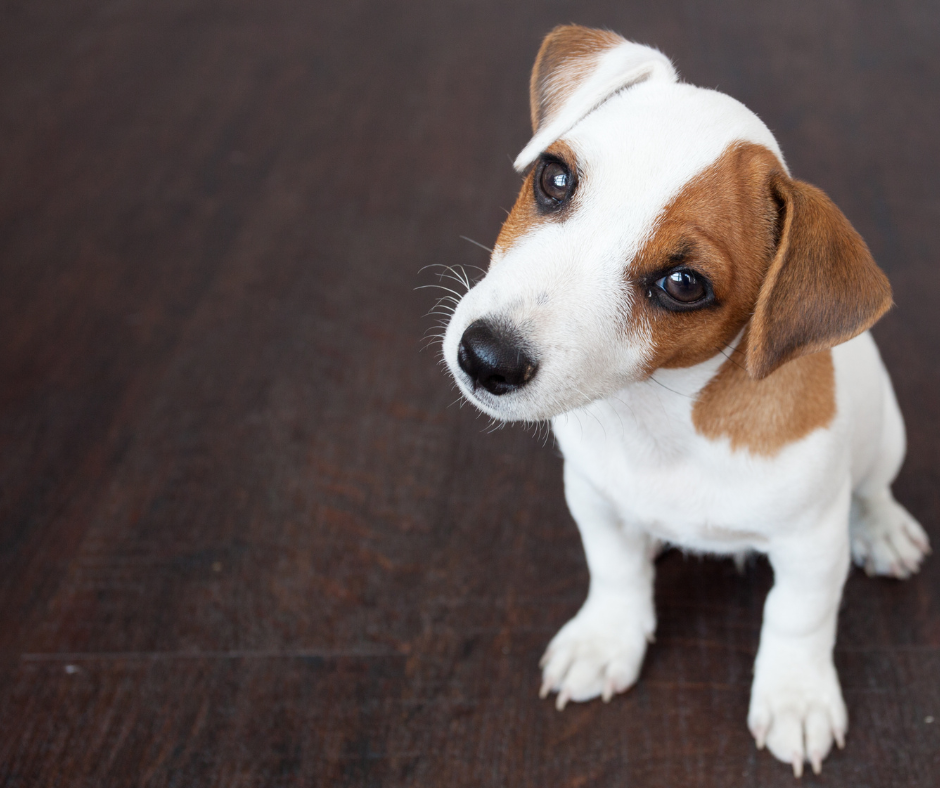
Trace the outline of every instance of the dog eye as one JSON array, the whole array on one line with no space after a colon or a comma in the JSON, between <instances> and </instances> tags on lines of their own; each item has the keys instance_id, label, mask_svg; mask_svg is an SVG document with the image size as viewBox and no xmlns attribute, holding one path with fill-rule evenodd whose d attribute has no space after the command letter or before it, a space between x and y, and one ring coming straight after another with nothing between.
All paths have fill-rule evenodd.
<instances>
[{"instance_id":1,"label":"dog eye","mask_svg":"<svg viewBox=\"0 0 940 788\"><path fill-rule=\"evenodd\" d=\"M570 171L561 161L546 159L536 176L536 193L540 203L548 207L558 207L570 197L573 179Z\"/></svg>"},{"instance_id":2,"label":"dog eye","mask_svg":"<svg viewBox=\"0 0 940 788\"><path fill-rule=\"evenodd\" d=\"M705 279L688 268L680 268L671 272L657 282L656 285L671 299L681 305L691 305L703 300L708 296L709 290Z\"/></svg>"},{"instance_id":3,"label":"dog eye","mask_svg":"<svg viewBox=\"0 0 940 788\"><path fill-rule=\"evenodd\" d=\"M688 269L680 269L673 272L663 279L661 285L668 295L683 303L690 303L698 300L705 295L705 287L700 278L693 272Z\"/></svg>"}]
</instances>

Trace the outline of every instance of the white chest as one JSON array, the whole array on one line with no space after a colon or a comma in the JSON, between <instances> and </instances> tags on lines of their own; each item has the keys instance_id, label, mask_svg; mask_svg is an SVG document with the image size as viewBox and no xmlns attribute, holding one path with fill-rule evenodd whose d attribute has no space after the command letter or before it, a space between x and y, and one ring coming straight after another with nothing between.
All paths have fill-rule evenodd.
<instances>
[{"instance_id":1,"label":"white chest","mask_svg":"<svg viewBox=\"0 0 940 788\"><path fill-rule=\"evenodd\" d=\"M690 397L646 384L555 419L552 424L559 444L571 469L584 476L617 512L621 520L641 527L656 537L695 550L723 553L764 548L773 534L797 521L838 472L838 453L831 430L819 430L768 459L742 450L732 451L726 442L708 440L697 433L692 423Z\"/></svg>"}]
</instances>

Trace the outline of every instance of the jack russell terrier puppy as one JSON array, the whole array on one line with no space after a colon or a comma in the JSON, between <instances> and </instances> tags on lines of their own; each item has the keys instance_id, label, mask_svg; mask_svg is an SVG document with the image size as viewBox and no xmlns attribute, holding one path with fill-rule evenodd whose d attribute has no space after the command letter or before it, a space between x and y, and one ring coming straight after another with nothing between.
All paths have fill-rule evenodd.
<instances>
[{"instance_id":1,"label":"jack russell terrier puppy","mask_svg":"<svg viewBox=\"0 0 940 788\"><path fill-rule=\"evenodd\" d=\"M729 96L680 82L672 63L660 52L605 31L567 25L551 31L540 48L531 78L532 137L514 163L527 173L521 192L499 235L486 276L459 300L443 340L444 359L465 397L494 420L550 421L564 457L565 498L580 531L590 573L590 589L581 610L553 638L543 658L542 696L557 691L557 707L624 691L635 682L656 624L653 596L654 560L660 542L716 554L766 553L776 580L766 600L747 723L755 739L801 776L806 761L818 772L834 741L842 747L848 719L832 657L839 604L851 557L870 573L904 578L916 571L930 546L924 531L889 490L905 455L905 430L892 387L868 329L892 306L891 287L859 235L823 191L791 177L775 138L757 116Z\"/></svg>"}]
</instances>

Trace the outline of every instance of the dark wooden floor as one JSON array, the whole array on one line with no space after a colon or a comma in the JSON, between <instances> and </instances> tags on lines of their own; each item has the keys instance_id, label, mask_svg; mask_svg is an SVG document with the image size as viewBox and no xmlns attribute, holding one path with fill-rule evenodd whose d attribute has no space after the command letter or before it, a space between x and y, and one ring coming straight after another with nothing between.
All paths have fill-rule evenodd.
<instances>
[{"instance_id":1,"label":"dark wooden floor","mask_svg":"<svg viewBox=\"0 0 940 788\"><path fill-rule=\"evenodd\" d=\"M897 308L875 329L910 427L910 454L895 491L940 544L940 204L937 187L940 158L940 6L931 2L680 3L644 2L300 2L296 0L11 2L0 4L0 779L5 786L792 786L789 769L756 750L745 727L749 683L769 569L757 562L740 578L730 563L668 555L658 564L659 631L637 688L614 702L571 706L562 714L537 696L540 651L582 601L588 580L577 532L563 504L558 453L521 428L484 434L486 423L458 406L433 350L419 352L433 302L431 263L484 265L487 255L458 236L490 244L519 183L508 162L528 140L527 79L540 37L559 21L605 26L664 49L689 81L720 88L754 108L777 134L795 174L826 189L859 228L895 285ZM851 575L835 654L852 722L849 741L806 786L934 786L940 782L940 556L905 584Z\"/></svg>"}]
</instances>

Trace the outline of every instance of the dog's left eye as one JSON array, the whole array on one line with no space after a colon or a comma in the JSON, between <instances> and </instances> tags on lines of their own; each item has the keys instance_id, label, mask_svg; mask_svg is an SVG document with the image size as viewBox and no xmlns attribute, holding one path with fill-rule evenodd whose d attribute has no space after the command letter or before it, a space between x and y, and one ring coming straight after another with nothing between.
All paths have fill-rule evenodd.
<instances>
[{"instance_id":1,"label":"dog's left eye","mask_svg":"<svg viewBox=\"0 0 940 788\"><path fill-rule=\"evenodd\" d=\"M658 302L663 306L674 311L682 311L688 308L696 308L707 305L713 301L712 292L706 279L691 269L681 266L654 282L660 294Z\"/></svg>"},{"instance_id":2,"label":"dog's left eye","mask_svg":"<svg viewBox=\"0 0 940 788\"><path fill-rule=\"evenodd\" d=\"M660 285L671 297L683 303L691 303L700 299L705 295L706 290L703 282L695 273L688 269L679 269L664 277Z\"/></svg>"},{"instance_id":3,"label":"dog's left eye","mask_svg":"<svg viewBox=\"0 0 940 788\"><path fill-rule=\"evenodd\" d=\"M558 207L566 201L570 196L573 184L573 178L571 172L562 162L552 159L544 160L536 175L536 194L540 203L546 207L553 208Z\"/></svg>"}]
</instances>

